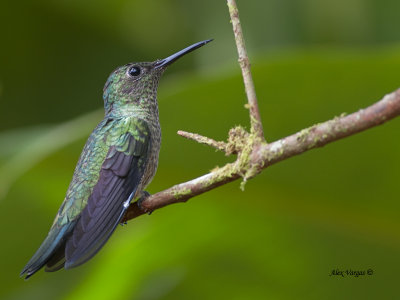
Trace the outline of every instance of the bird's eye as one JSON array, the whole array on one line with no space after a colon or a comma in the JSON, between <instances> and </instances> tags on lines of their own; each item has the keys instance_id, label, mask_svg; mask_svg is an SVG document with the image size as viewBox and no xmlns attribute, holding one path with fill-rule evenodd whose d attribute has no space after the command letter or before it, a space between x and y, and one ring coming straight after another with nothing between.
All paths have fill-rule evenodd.
<instances>
[{"instance_id":1,"label":"bird's eye","mask_svg":"<svg viewBox=\"0 0 400 300\"><path fill-rule=\"evenodd\" d=\"M134 77L140 75L141 71L140 67L136 66L133 66L129 68L128 73L130 76Z\"/></svg>"}]
</instances>

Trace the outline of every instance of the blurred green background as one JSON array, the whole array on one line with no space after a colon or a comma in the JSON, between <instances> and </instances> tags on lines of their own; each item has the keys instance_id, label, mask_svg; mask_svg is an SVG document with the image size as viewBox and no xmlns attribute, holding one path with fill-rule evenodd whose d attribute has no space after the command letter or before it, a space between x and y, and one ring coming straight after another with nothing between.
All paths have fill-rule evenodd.
<instances>
[{"instance_id":1,"label":"blurred green background","mask_svg":"<svg viewBox=\"0 0 400 300\"><path fill-rule=\"evenodd\" d=\"M118 229L104 248L93 260L76 269L51 273L40 272L26 282L17 275L45 237L66 191L82 147L91 130L102 117L102 87L109 73L117 66L133 61L150 61L164 57L192 43L214 37L214 42L180 60L165 73L159 88L159 106L163 137L158 173L147 191L154 193L177 183L194 178L232 159L207 147L179 138L175 132L180 129L199 133L221 140L226 139L228 129L239 124L248 126L248 114L243 107L245 100L227 8L224 0L173 0L21 1L1 0L0 5L0 99L1 103L0 142L0 299L338 299L395 299L398 294L400 236L399 201L400 156L400 119L275 165L247 183L245 191L240 191L238 181L195 198L184 204L171 206L141 217ZM253 67L254 77L267 141L275 140L345 112L349 113L369 105L400 86L400 51L400 2L396 0L299 0L238 0L243 29ZM374 270L372 276L348 277L328 276L333 269Z\"/></svg>"}]
</instances>

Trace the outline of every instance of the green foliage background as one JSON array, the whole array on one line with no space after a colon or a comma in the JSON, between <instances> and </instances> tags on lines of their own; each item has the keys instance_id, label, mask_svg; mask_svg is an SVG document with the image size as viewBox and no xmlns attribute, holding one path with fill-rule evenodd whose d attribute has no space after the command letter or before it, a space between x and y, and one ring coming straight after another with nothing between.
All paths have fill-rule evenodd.
<instances>
[{"instance_id":1,"label":"green foliage background","mask_svg":"<svg viewBox=\"0 0 400 300\"><path fill-rule=\"evenodd\" d=\"M223 0L73 1L4 1L0 2L0 101L1 105L0 140L0 299L362 299L395 299L398 294L400 235L399 208L400 148L398 120L275 165L248 183L242 193L238 181L195 198L183 205L174 205L134 220L118 230L100 253L88 263L76 269L51 273L40 272L27 282L18 278L19 272L42 241L64 196L82 147L91 130L102 117L102 87L109 73L117 66L132 61L153 60L164 57L196 41L214 37L214 42L179 61L165 73L159 89L160 116L163 130L163 142L158 173L148 190L152 193L203 174L216 166L232 160L206 147L178 137L175 132L180 129L199 133L222 140L233 125L248 125L247 111L243 107L245 100L227 8ZM242 22L253 68L256 87L267 140L272 141L345 112L351 112L367 106L399 86L400 55L399 0L356 0L346 1L294 0L238 1ZM333 269L374 270L374 275L340 277L329 275Z\"/></svg>"}]
</instances>

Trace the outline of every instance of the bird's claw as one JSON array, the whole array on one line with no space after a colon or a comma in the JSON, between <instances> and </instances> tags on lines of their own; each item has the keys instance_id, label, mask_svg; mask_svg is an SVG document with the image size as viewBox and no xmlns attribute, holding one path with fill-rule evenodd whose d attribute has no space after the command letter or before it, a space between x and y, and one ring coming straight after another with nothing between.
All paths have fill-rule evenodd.
<instances>
[{"instance_id":1,"label":"bird's claw","mask_svg":"<svg viewBox=\"0 0 400 300\"><path fill-rule=\"evenodd\" d=\"M150 216L153 211L154 210L149 210L143 207L142 205L143 201L149 197L150 195L151 194L146 191L142 191L140 198L137 201L137 205L141 211L142 211L148 214Z\"/></svg>"}]
</instances>

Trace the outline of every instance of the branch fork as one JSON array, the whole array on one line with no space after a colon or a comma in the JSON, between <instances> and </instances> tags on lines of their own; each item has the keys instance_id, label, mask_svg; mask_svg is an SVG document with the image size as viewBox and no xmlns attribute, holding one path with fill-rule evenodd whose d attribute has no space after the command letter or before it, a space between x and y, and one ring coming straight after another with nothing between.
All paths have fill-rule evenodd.
<instances>
[{"instance_id":1,"label":"branch fork","mask_svg":"<svg viewBox=\"0 0 400 300\"><path fill-rule=\"evenodd\" d=\"M329 143L384 123L400 115L400 89L387 95L383 99L368 107L348 115L342 115L331 120L311 126L292 135L271 143L267 143L264 137L262 124L250 68L250 64L245 47L237 6L235 0L227 0L239 58L239 64L241 68L248 102L245 107L249 109L250 121L250 132L240 126L233 128L229 131L227 142L217 141L199 134L182 131L178 131L179 135L222 151L227 155L237 154L236 161L215 169L209 173L195 179L179 184L150 196L141 202L141 210L136 202L130 206L122 221L122 223L141 215L148 211L153 211L170 204L184 202L193 197L230 182L242 178L241 186L242 191L247 180L255 176L268 166L315 148L321 147Z\"/></svg>"}]
</instances>

